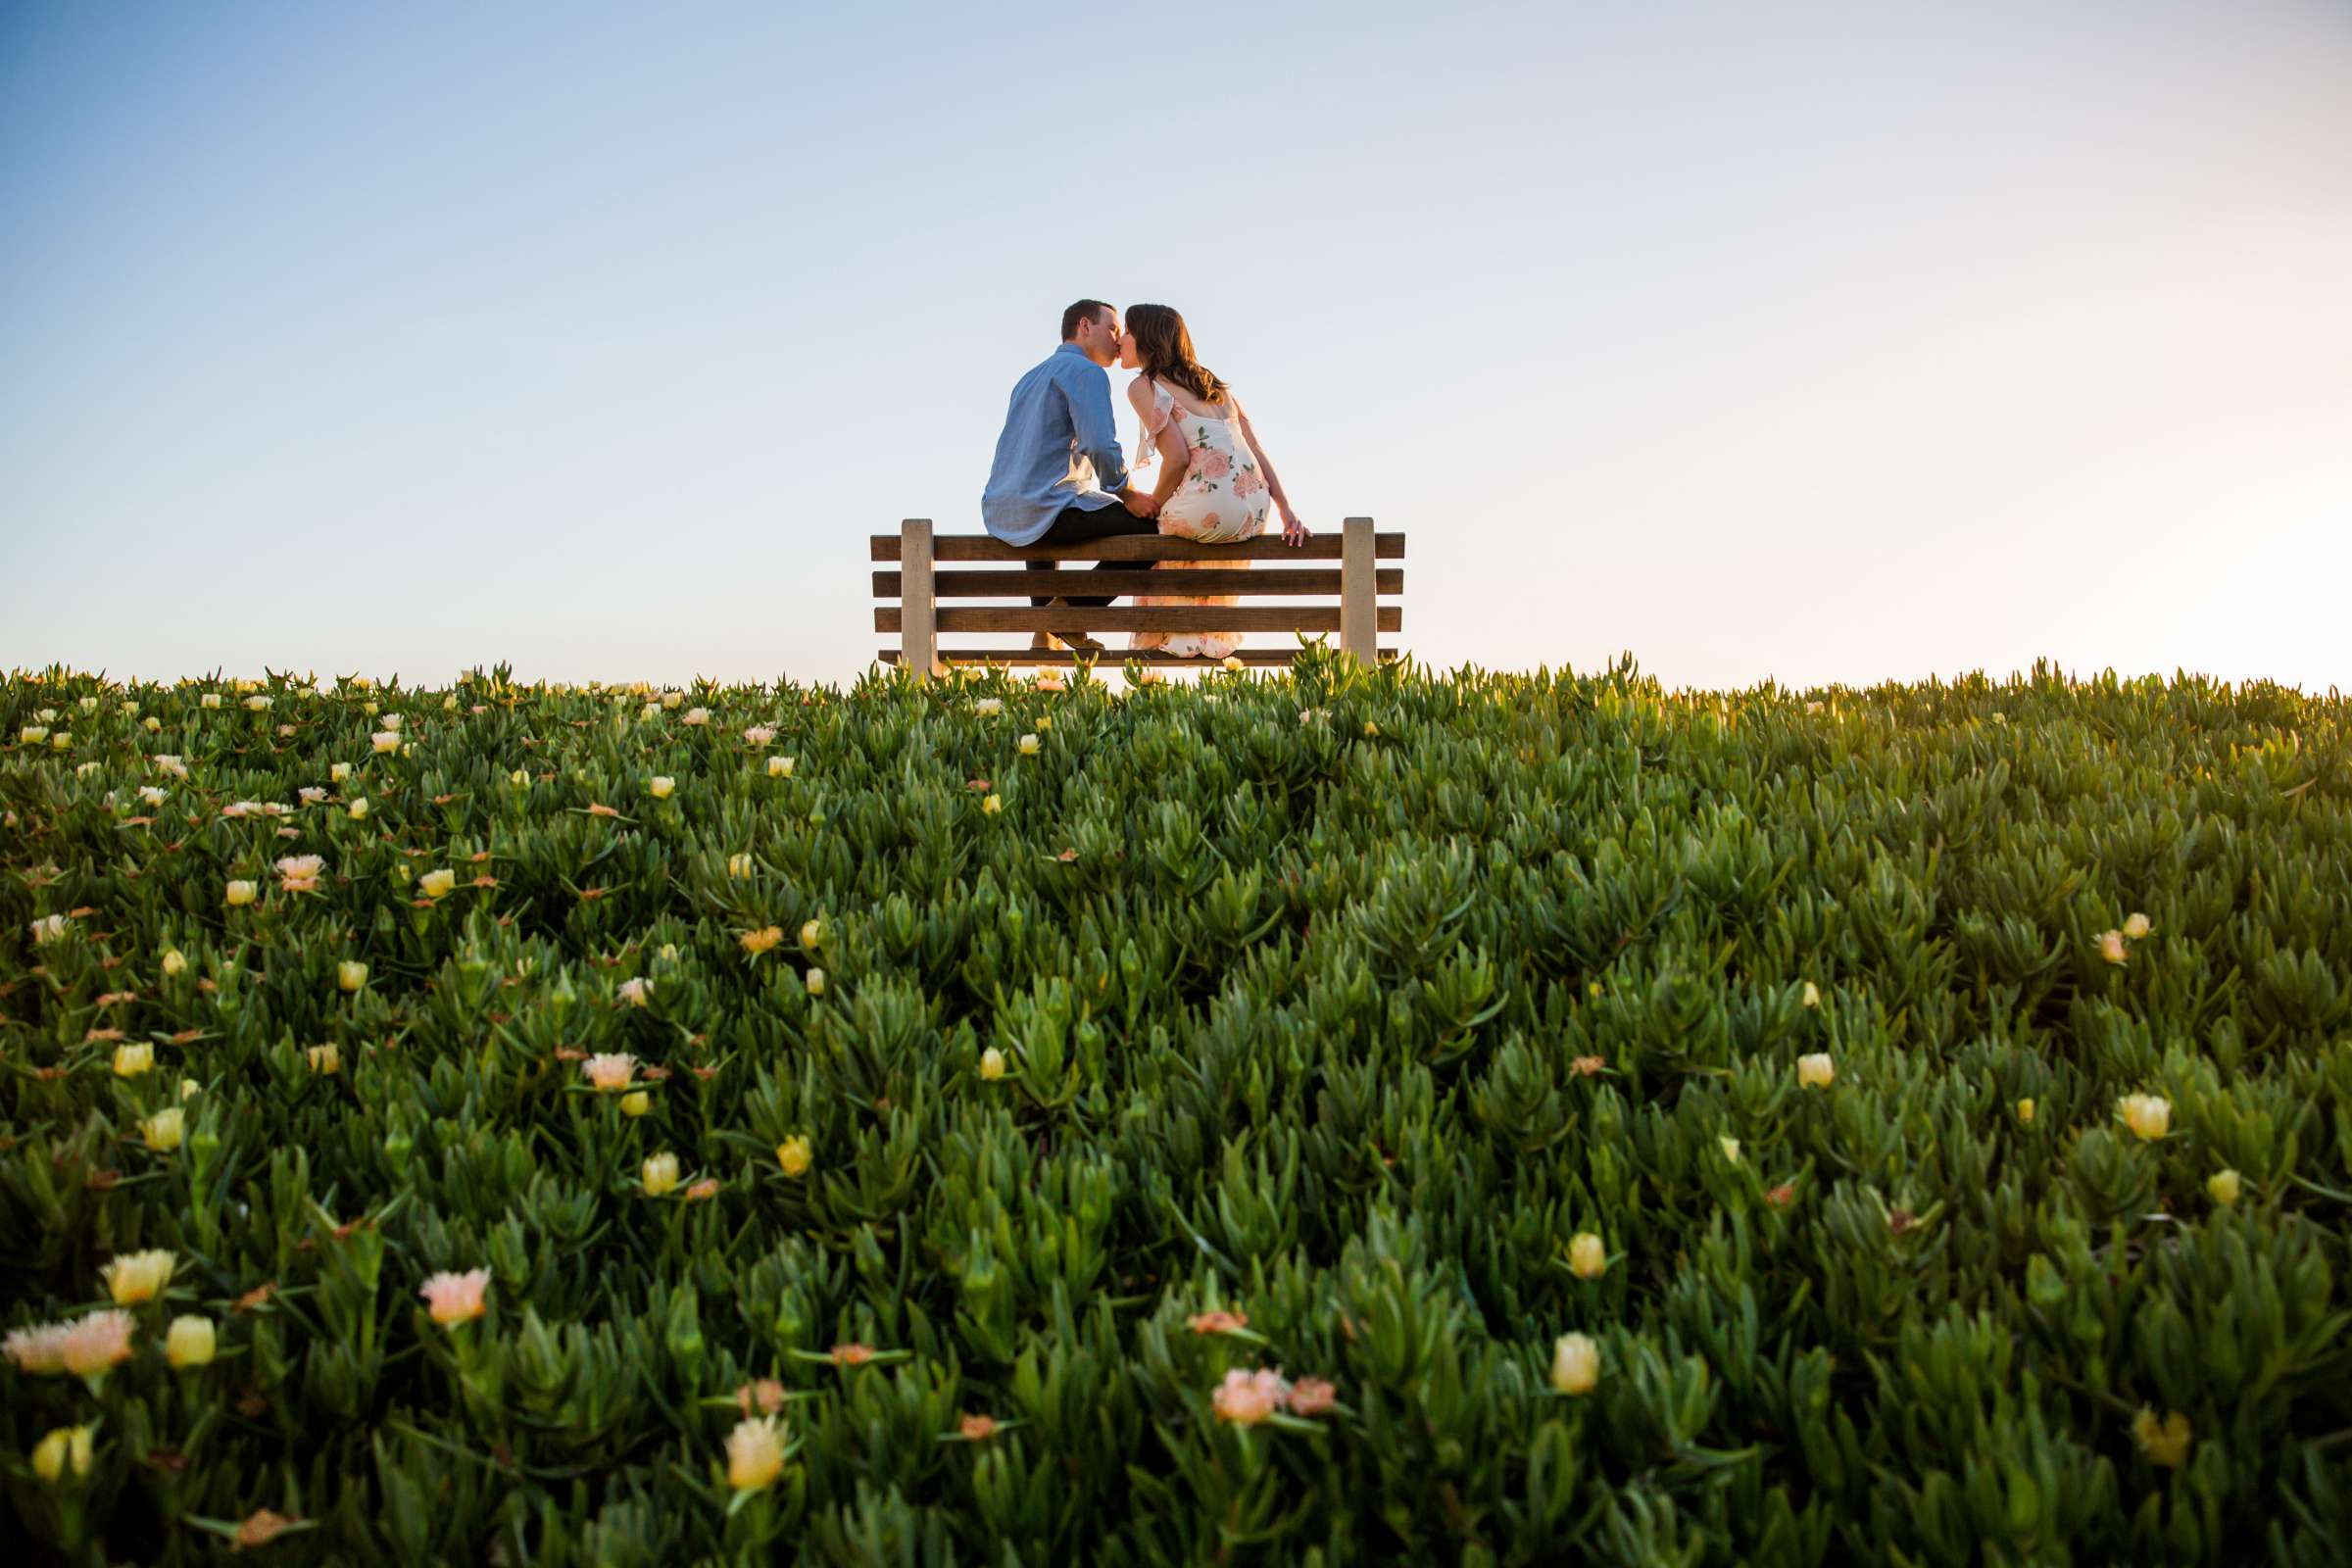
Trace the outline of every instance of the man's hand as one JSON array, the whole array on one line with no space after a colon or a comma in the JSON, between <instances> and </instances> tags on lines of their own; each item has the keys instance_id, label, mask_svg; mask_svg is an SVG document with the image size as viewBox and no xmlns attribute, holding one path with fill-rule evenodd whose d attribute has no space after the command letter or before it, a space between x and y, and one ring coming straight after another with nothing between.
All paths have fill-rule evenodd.
<instances>
[{"instance_id":1,"label":"man's hand","mask_svg":"<svg viewBox=\"0 0 2352 1568\"><path fill-rule=\"evenodd\" d=\"M1155 498L1130 488L1121 492L1119 498L1131 514L1143 518L1153 518L1158 511L1158 503Z\"/></svg>"},{"instance_id":2,"label":"man's hand","mask_svg":"<svg viewBox=\"0 0 2352 1568\"><path fill-rule=\"evenodd\" d=\"M1310 536L1309 531L1297 516L1295 513L1286 508L1282 512L1284 542L1295 547L1301 545Z\"/></svg>"}]
</instances>

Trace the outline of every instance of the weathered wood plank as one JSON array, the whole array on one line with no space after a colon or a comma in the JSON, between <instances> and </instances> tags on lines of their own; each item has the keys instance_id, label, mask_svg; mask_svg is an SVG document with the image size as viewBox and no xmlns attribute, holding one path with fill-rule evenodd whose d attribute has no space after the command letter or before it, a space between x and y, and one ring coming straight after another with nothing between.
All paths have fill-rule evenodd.
<instances>
[{"instance_id":1,"label":"weathered wood plank","mask_svg":"<svg viewBox=\"0 0 2352 1568\"><path fill-rule=\"evenodd\" d=\"M936 632L1052 632L1067 628L1088 631L1272 632L1277 631L1336 632L1341 629L1341 610L1336 607L1295 606L1201 606L1089 609L1007 607L942 608L933 612ZM874 629L882 634L903 631L901 607L880 605L874 609ZM1401 629L1401 606L1383 606L1377 610L1377 630L1392 633Z\"/></svg>"},{"instance_id":2,"label":"weathered wood plank","mask_svg":"<svg viewBox=\"0 0 2352 1568\"><path fill-rule=\"evenodd\" d=\"M1342 572L1328 569L1239 569L1194 568L1183 572L1062 570L973 570L934 571L934 600L957 598L1011 598L1035 596L1157 594L1337 597L1342 592ZM902 596L903 572L879 569L871 574L875 599L896 599ZM1376 593L1393 596L1403 592L1403 568L1388 567L1375 571Z\"/></svg>"},{"instance_id":3,"label":"weathered wood plank","mask_svg":"<svg viewBox=\"0 0 2352 1568\"><path fill-rule=\"evenodd\" d=\"M1373 662L1374 647L1373 519L1366 517L1345 518L1343 535L1342 652L1366 663Z\"/></svg>"},{"instance_id":4,"label":"weathered wood plank","mask_svg":"<svg viewBox=\"0 0 2352 1568\"><path fill-rule=\"evenodd\" d=\"M1314 535L1298 546L1286 545L1277 534L1226 544L1204 545L1158 535L1118 536L1080 545L1012 547L984 534L934 535L935 563L997 563L1054 560L1339 561L1342 556L1342 536L1335 532ZM1403 532L1376 533L1374 555L1377 560L1403 560L1405 553ZM870 560L891 563L901 559L899 535L870 535Z\"/></svg>"},{"instance_id":5,"label":"weathered wood plank","mask_svg":"<svg viewBox=\"0 0 2352 1568\"><path fill-rule=\"evenodd\" d=\"M1131 652L1112 648L1101 656L1079 654L1064 650L956 649L940 651L937 657L953 664L993 664L1012 666L1072 666L1083 661L1107 673L1129 661L1143 665L1201 668L1219 668L1219 662L1171 656L1160 652ZM1300 649L1260 649L1245 647L1232 656L1250 667L1277 667L1291 664L1299 655ZM882 649L877 656L879 663L894 665L901 662L899 649ZM1378 656L1384 663L1400 658L1398 651L1384 648Z\"/></svg>"}]
</instances>

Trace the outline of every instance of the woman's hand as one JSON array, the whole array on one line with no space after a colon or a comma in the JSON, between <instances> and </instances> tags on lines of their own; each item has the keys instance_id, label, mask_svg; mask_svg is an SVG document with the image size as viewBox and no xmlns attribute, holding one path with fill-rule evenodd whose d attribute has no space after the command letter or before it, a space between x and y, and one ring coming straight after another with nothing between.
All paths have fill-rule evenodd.
<instances>
[{"instance_id":1,"label":"woman's hand","mask_svg":"<svg viewBox=\"0 0 2352 1568\"><path fill-rule=\"evenodd\" d=\"M1281 509L1284 542L1295 547L1301 545L1310 535L1309 531L1300 521L1293 510L1286 506Z\"/></svg>"}]
</instances>

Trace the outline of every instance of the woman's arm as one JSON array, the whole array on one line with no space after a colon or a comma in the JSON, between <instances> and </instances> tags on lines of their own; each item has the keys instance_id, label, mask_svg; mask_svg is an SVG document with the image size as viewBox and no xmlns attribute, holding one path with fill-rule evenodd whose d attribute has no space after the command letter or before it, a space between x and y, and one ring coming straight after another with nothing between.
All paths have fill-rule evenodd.
<instances>
[{"instance_id":1,"label":"woman's arm","mask_svg":"<svg viewBox=\"0 0 2352 1568\"><path fill-rule=\"evenodd\" d=\"M1189 474L1190 448L1177 425L1176 418L1172 416L1162 421L1150 437L1162 461L1159 480L1152 500L1155 510L1165 505ZM1148 378L1139 376L1129 383L1128 395L1147 430L1151 430L1156 412L1156 399Z\"/></svg>"},{"instance_id":2,"label":"woman's arm","mask_svg":"<svg viewBox=\"0 0 2352 1568\"><path fill-rule=\"evenodd\" d=\"M1293 509L1269 456L1253 429L1245 411L1229 391L1228 396L1233 405L1233 416L1239 422L1240 431L1256 458L1270 494L1283 519L1283 536L1286 543L1298 545L1309 536L1309 531L1301 524Z\"/></svg>"}]
</instances>

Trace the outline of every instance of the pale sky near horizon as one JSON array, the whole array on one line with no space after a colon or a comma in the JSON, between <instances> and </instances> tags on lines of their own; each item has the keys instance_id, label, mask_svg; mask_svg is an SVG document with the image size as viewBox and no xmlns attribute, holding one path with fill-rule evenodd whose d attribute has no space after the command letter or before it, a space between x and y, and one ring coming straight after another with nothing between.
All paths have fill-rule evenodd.
<instances>
[{"instance_id":1,"label":"pale sky near horizon","mask_svg":"<svg viewBox=\"0 0 2352 1568\"><path fill-rule=\"evenodd\" d=\"M1625 649L1670 686L1824 685L2061 666L2352 686L2352 0L2045 4L1015 7L73 5L6 0L0 39L0 666L71 665L151 678L286 667L433 682L506 660L525 678L852 680L874 655L866 537L913 514L970 530L1010 383L1053 347L1060 307L1080 295L1179 306L1205 361L1238 387L1310 527L1365 513L1409 535L1402 645L1437 668L1595 667Z\"/></svg>"}]
</instances>

